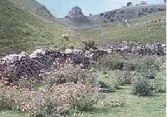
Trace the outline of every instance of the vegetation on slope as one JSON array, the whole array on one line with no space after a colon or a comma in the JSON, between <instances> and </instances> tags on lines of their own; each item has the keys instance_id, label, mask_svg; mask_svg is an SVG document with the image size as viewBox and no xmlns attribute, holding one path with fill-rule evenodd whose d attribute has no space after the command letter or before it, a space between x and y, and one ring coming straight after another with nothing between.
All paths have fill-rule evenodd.
<instances>
[{"instance_id":1,"label":"vegetation on slope","mask_svg":"<svg viewBox=\"0 0 167 117\"><path fill-rule=\"evenodd\" d=\"M144 42L142 43L149 42L165 42L166 35L165 28L165 21L157 21L160 19L165 18L165 12L159 12L147 15L147 16L136 18L130 20L131 27L127 27L123 22L103 23L103 27L96 28L89 30L80 30L74 31L64 28L61 24L57 22L53 22L47 19L32 15L29 12L35 13L36 9L41 4L38 4L32 0L29 0L20 2L20 0L9 0L13 2L6 1L0 1L0 45L1 47L0 52L0 56L5 55L8 53L24 51L28 51L36 48L43 47L72 47L70 46L78 47L82 47L82 41L90 41L94 40L97 44L108 43L109 41L128 40L134 40ZM61 39L61 35L65 33L70 34L70 40L67 42ZM17 6L21 6L26 9L23 9ZM29 11L24 11L29 8Z\"/></svg>"},{"instance_id":2,"label":"vegetation on slope","mask_svg":"<svg viewBox=\"0 0 167 117\"><path fill-rule=\"evenodd\" d=\"M165 4L157 4L155 5L140 5L124 6L124 7L103 13L97 14L99 15L91 16L91 18L95 21L99 23L105 22L109 22L120 21L123 19L130 19L140 17L146 16L146 15L154 13L161 11L165 11L166 9L166 8Z\"/></svg>"},{"instance_id":3,"label":"vegetation on slope","mask_svg":"<svg viewBox=\"0 0 167 117\"><path fill-rule=\"evenodd\" d=\"M39 47L72 46L79 47L82 41L95 40L99 43L103 42L105 43L109 41L116 40L130 40L143 41L143 43L160 41L163 42L165 41L165 21L158 21L165 17L164 12L160 12L143 17L132 19L130 21L132 27L127 27L121 22L115 22L111 24L105 23L104 22L103 27L92 30L82 31L77 31L76 33L72 33L72 31L68 31L64 29L61 25L46 19L41 20L41 18L32 15L22 9L18 8L18 6L13 4L7 0L0 1L0 56L8 53L12 53L23 51L23 50L28 51ZM164 91L165 87L165 67L163 66L160 71L154 79L149 79L154 85L158 87L158 92L153 92L153 94L147 97L137 96L131 94L132 86L129 84L119 85L115 92L105 94L105 98L101 99L91 110L87 111L80 111L76 113L76 117L85 116L90 117L94 116L99 117L115 116L124 117L133 117L134 115L138 117L165 117L165 95ZM115 71L112 69L108 71L106 69L105 73L102 73L96 69L94 73L97 75L96 79L107 83L112 89L113 85L112 80L117 78L112 75ZM13 110L9 111L4 110L0 112L0 117L14 117L30 116L25 113L18 113ZM67 32L70 36L70 41L66 42L61 40L61 35ZM93 99L88 96L83 96L87 98L76 98L82 101L87 102L88 99ZM133 58L128 60L133 62ZM121 74L123 71L116 72ZM74 73L71 75L75 77ZM24 99L25 96L20 97ZM118 62L121 61L117 58ZM84 103L78 103L82 105ZM56 89L57 92L57 88L52 88ZM39 100L39 98L36 99Z\"/></svg>"},{"instance_id":4,"label":"vegetation on slope","mask_svg":"<svg viewBox=\"0 0 167 117\"><path fill-rule=\"evenodd\" d=\"M139 41L144 43L149 42L155 42L153 43L160 42L165 42L166 35L165 26L166 26L165 19L165 12L160 12L152 14L151 14L144 17L136 18L130 20L131 27L127 27L123 22L105 23L104 23L102 28L98 28L93 30L90 30L82 32L81 31L81 35L88 40L95 40L95 38L97 42L100 43L104 42L105 43L109 41L119 41L124 40L135 41ZM159 19L164 19L163 21L159 21Z\"/></svg>"},{"instance_id":5,"label":"vegetation on slope","mask_svg":"<svg viewBox=\"0 0 167 117\"><path fill-rule=\"evenodd\" d=\"M8 53L24 51L29 51L29 50L41 47L51 47L56 46L56 42L57 44L59 39L60 40L62 34L66 32L65 31L63 27L59 24L55 22L52 22L46 19L45 20L41 20L41 19L34 16L18 8L10 2L7 0L3 0L1 1L0 2L0 48L1 46L0 52L0 56L5 55Z\"/></svg>"},{"instance_id":6,"label":"vegetation on slope","mask_svg":"<svg viewBox=\"0 0 167 117\"><path fill-rule=\"evenodd\" d=\"M136 95L132 94L133 88L133 82L137 77L137 76L141 77L140 71L123 71L127 69L117 71L119 67L116 67L122 60L122 56L117 56L117 58L114 58L110 56L106 56L110 58L106 61L105 60L101 62L101 65L105 65L106 62L110 65L109 62L112 62L113 60L117 60L116 64L114 66L116 68L109 69L105 66L107 68L104 68L105 72L95 68L93 73L91 76L89 73L90 71L78 69L79 68L71 68L71 65L69 68L65 68L61 71L56 72L54 71L46 77L46 81L50 80L42 87L40 85L40 89L36 89L37 92L31 93L32 97L26 98L28 92L25 90L8 89L2 86L2 90L0 93L2 98L12 100L9 97L17 96L16 101L14 106L18 106L19 108L30 109L24 107L31 107L32 109L30 112L35 108L32 107L36 107L37 111L39 111L43 114L47 114L44 112L55 112L53 111L45 111L41 108L39 108L41 103L44 103L39 99L44 99L46 98L41 98L41 94L40 90L44 91L47 83L55 83L52 85L51 92L46 96L48 99L49 95L52 97L57 97L52 99L57 102L53 104L59 103L64 104L68 103L68 99L74 105L76 104L82 106L88 107L93 102L92 99L94 99L92 95L85 95L85 91L82 91L85 89L92 90L88 87L82 88L83 90L81 90L83 95L78 95L77 101L72 101L70 100L74 98L69 98L69 95L65 95L79 92L75 89L78 89L80 84L71 83L67 83L59 84L62 77L61 75L63 70L63 74L67 74L63 78L70 80L67 82L72 82L73 80L77 80L77 82L87 83L87 87L89 83L91 84L94 77L97 83L100 81L103 82L103 86L107 86L104 84L106 84L115 91L107 92L101 92L98 103L93 103L94 104L90 109L82 110L76 108L68 113L69 117L111 117L109 116L118 117L133 117L134 115L137 117L165 117L165 86L165 63L162 62L166 61L164 57L156 56L150 56L151 57L144 56L137 56L135 57L131 56L127 56L123 60L124 64L128 61L135 64L131 66L146 65L147 62L150 62L150 57L152 61L147 67L155 66L157 64L160 71L156 74L154 79L148 79L145 77L153 87L150 87L151 94L143 96ZM21 113L14 110L4 110L1 107L2 111L0 113L0 117L20 117L24 116L26 117L30 117L29 113ZM125 78L123 72L127 72L130 74L125 74L127 78L131 80L129 83L121 81ZM49 103L51 110L53 109L52 104L54 103ZM58 96L63 96L61 97L67 101L63 101ZM13 103L13 101L9 101L10 107ZM137 69L144 69L139 67L134 68ZM68 108L62 108L61 112L64 109L70 109ZM2 93L3 89L7 92ZM30 98L34 99L32 103ZM119 87L114 87L115 84ZM4 101L0 100L1 104ZM57 98L61 100L56 101ZM40 116L43 117L49 117L47 116ZM79 75L81 77L75 77ZM99 86L102 86L102 82ZM37 93L39 95L33 95ZM33 97L39 97L37 98L31 98ZM117 80L115 83L115 78ZM47 94L47 89L45 95ZM7 105L9 103L4 103ZM117 75L113 74L117 73ZM135 73L139 73L138 75ZM88 74L90 75L84 75Z\"/></svg>"},{"instance_id":7,"label":"vegetation on slope","mask_svg":"<svg viewBox=\"0 0 167 117\"><path fill-rule=\"evenodd\" d=\"M138 96L132 95L132 85L126 83L117 85L119 87L115 92L103 94L106 96L105 98L100 100L93 110L86 112L80 112L77 117L128 117L134 117L132 116L139 117L165 117L165 69L165 63L161 62L165 60L165 58L164 57L159 57L151 56L154 58L155 62L154 64L162 65L160 68L160 70L156 76L155 79L148 79L151 84L158 91L153 91L151 95L149 96ZM106 70L108 69L104 63L105 70L103 69L106 72L100 71L102 72L95 73L97 77L97 79L105 83L109 84L112 88L114 83L115 85L115 79L119 78L120 80L116 81L119 83L123 81L121 81L122 77L124 80L125 76L123 75L119 75L123 73L123 70L119 70L117 75L114 75L115 71L116 70ZM112 62L112 59L118 61L114 63L118 65L120 65L118 63L122 61L122 58L116 58L108 56L110 58L109 60L105 59L104 61L101 61L101 67L105 61L108 62L108 66L110 65L109 62ZM143 57L140 57L140 58L138 62L139 66L141 62L141 64L145 65L146 61L151 62L150 61L150 58L145 56L143 61ZM131 58L128 61L136 65L135 58L136 56ZM132 76L132 83L133 81L133 76L135 79L138 77L134 77L136 75L130 76L132 75L127 75L127 76L130 80ZM128 59L123 59L124 62ZM161 90L164 90L164 92L161 92ZM158 60L161 58L163 60ZM126 72L130 72L130 71L126 71ZM135 71L131 71L133 73Z\"/></svg>"},{"instance_id":8,"label":"vegetation on slope","mask_svg":"<svg viewBox=\"0 0 167 117\"><path fill-rule=\"evenodd\" d=\"M10 1L18 7L24 10L25 11L26 11L32 14L40 16L46 18L50 20L54 20L54 17L46 7L39 3L35 0L8 0Z\"/></svg>"}]
</instances>

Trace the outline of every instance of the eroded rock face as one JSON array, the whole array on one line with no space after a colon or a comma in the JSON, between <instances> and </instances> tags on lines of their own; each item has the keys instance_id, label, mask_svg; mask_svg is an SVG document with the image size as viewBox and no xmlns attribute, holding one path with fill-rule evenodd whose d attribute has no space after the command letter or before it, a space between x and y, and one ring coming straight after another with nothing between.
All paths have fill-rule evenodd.
<instances>
[{"instance_id":1,"label":"eroded rock face","mask_svg":"<svg viewBox=\"0 0 167 117\"><path fill-rule=\"evenodd\" d=\"M71 9L66 17L72 19L80 20L84 20L88 18L83 14L82 9L77 6L75 7L74 7Z\"/></svg>"}]
</instances>

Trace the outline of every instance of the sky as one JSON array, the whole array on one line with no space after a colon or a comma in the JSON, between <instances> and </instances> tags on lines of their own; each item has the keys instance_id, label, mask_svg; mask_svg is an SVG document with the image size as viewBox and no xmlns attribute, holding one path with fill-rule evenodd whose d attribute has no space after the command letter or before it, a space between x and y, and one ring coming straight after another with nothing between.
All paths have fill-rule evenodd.
<instances>
[{"instance_id":1,"label":"sky","mask_svg":"<svg viewBox=\"0 0 167 117\"><path fill-rule=\"evenodd\" d=\"M142 0L36 0L47 7L55 17L61 18L67 15L71 8L75 6L80 6L78 7L82 8L84 14L87 15L91 14L93 15L98 14L107 11L109 11L115 9L123 7L121 6L126 6L126 3L130 1L134 4L138 3ZM152 4L159 4L163 3L163 0L147 0L147 3Z\"/></svg>"}]
</instances>

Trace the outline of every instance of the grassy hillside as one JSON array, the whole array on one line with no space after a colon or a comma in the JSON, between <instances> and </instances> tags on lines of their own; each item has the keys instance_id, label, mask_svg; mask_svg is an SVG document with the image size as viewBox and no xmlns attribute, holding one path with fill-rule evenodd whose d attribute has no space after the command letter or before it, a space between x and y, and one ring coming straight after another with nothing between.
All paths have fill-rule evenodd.
<instances>
[{"instance_id":1,"label":"grassy hillside","mask_svg":"<svg viewBox=\"0 0 167 117\"><path fill-rule=\"evenodd\" d=\"M130 22L131 27L127 27L123 22L105 23L102 24L104 25L100 28L95 29L81 32L80 36L81 35L83 39L90 40L96 40L98 44L104 43L108 43L108 41L128 40L134 40L144 42L142 43L149 42L165 42L166 36L166 32L165 12L157 12L143 17L131 19ZM158 20L161 19L165 19L161 21Z\"/></svg>"},{"instance_id":2,"label":"grassy hillside","mask_svg":"<svg viewBox=\"0 0 167 117\"><path fill-rule=\"evenodd\" d=\"M54 20L54 17L46 7L39 3L35 0L8 0L10 1L17 6L25 11L29 12L29 13L44 17L45 18L52 20Z\"/></svg>"},{"instance_id":3,"label":"grassy hillside","mask_svg":"<svg viewBox=\"0 0 167 117\"><path fill-rule=\"evenodd\" d=\"M159 4L155 5L139 5L125 6L119 9L115 9L115 10L102 13L99 14L94 16L90 16L90 18L91 18L95 21L99 23L105 22L109 22L120 21L123 19L130 19L140 17L146 16L146 15L158 12L159 11L165 11L166 9L166 8L165 4Z\"/></svg>"},{"instance_id":4,"label":"grassy hillside","mask_svg":"<svg viewBox=\"0 0 167 117\"><path fill-rule=\"evenodd\" d=\"M153 13L146 16L136 18L132 18L129 22L131 26L132 27L127 27L125 23L120 21L106 23L102 23L102 25L93 29L77 30L75 30L75 34L70 37L70 42L67 43L67 46L72 46L79 47L83 46L81 42L84 41L92 41L94 40L97 44L104 45L111 41L121 41L125 40L134 41L139 41L143 43L152 43L160 42L164 43L166 39L166 30L165 13L164 11L160 11L160 12ZM158 20L160 19L161 21Z\"/></svg>"},{"instance_id":5,"label":"grassy hillside","mask_svg":"<svg viewBox=\"0 0 167 117\"><path fill-rule=\"evenodd\" d=\"M59 22L60 22L66 26L73 30L79 30L88 29L92 29L96 27L97 27L94 21L88 18L86 21L78 20L74 20L67 18L61 18L57 20L59 20Z\"/></svg>"},{"instance_id":6,"label":"grassy hillside","mask_svg":"<svg viewBox=\"0 0 167 117\"><path fill-rule=\"evenodd\" d=\"M102 26L91 29L72 30L62 25L58 22L50 20L50 18L36 14L36 9L44 7L33 0L0 0L0 57L10 53L15 53L23 51L28 52L41 47L65 47L67 48L71 46L78 47L82 47L82 41L94 41L98 44L106 44L111 41L116 41L127 40L131 41L135 40L143 43L150 42L165 42L166 32L165 12L161 11L147 15L142 17L134 18L129 21L130 27L126 26L124 22L119 21L102 23ZM101 95L97 104L95 104L93 108L91 108L86 111L80 111L76 109L75 117L145 117L165 117L165 86L166 88L165 79L166 79L164 57L160 57L154 56L154 58L150 58L146 56L142 57L143 56L129 56L119 57L114 55L107 58L102 59L99 63L101 71L95 67L91 67L93 68L92 78L87 78L86 74L87 72L89 77L90 72L85 71L74 73L76 72L70 69L65 69L65 79L70 70L73 73L70 75L80 79L92 79L98 82L99 81L103 82L115 91ZM152 71L152 73L157 72L154 79L149 79L153 91L150 96L138 96L132 95L133 88L134 88L132 84L123 83L123 85L118 85L120 81L119 77L123 77L124 73L129 77L130 81L139 76L132 76L134 71L129 71L128 67L133 69L139 72L141 79L145 73ZM0 117L30 117L29 113L23 113L13 110L7 110L3 108L0 108ZM18 103L10 103L15 101L9 99L9 103L12 107L17 107L23 104L24 105L28 107L32 105L26 105L25 101L27 102L24 95L19 97L19 102L23 101L22 104ZM46 85L42 80L41 84L34 85L35 89L41 92L45 91L47 85L52 85L46 81ZM85 101L92 99L91 95L82 95L76 100L84 100L75 105L84 105ZM6 103L15 90L11 90L11 95L1 95L0 99L6 99L1 97L7 97L7 100L1 100ZM69 42L62 39L62 34L69 34ZM105 68L106 65L112 67L122 66L122 70ZM41 103L36 96L32 102L37 105L36 101ZM48 103L46 108L49 107L53 108L52 103ZM146 67L152 69L144 71ZM48 102L49 98L48 98L43 100ZM124 65L127 65L127 72L126 70ZM45 92L51 94L49 90ZM54 78L59 79L58 75ZM160 68L160 72L159 70L153 68ZM23 79L23 85L26 84ZM113 82L117 79L119 82ZM95 86L94 83L89 85ZM154 60L154 64L152 64L152 60ZM48 76L43 74L49 78L51 74ZM56 94L56 92L52 92L52 94ZM71 115L74 111L70 111ZM145 65L146 63L152 66ZM50 97L57 97L54 95ZM53 72L47 72L48 74ZM77 76L83 76L80 78ZM24 93L20 93L21 96ZM41 112L47 112L42 110ZM144 85L143 87L148 88ZM69 80L69 75L67 77Z\"/></svg>"},{"instance_id":7,"label":"grassy hillside","mask_svg":"<svg viewBox=\"0 0 167 117\"><path fill-rule=\"evenodd\" d=\"M5 55L5 54L15 52L19 52L23 50L26 51L43 46L51 47L57 45L55 44L59 42L56 40L60 40L62 34L66 32L63 27L59 24L54 22L52 22L46 19L45 20L41 20L41 19L34 16L18 8L17 7L17 6L12 4L12 3L7 0L1 0L0 3L0 48L1 46L0 52L0 56Z\"/></svg>"}]
</instances>

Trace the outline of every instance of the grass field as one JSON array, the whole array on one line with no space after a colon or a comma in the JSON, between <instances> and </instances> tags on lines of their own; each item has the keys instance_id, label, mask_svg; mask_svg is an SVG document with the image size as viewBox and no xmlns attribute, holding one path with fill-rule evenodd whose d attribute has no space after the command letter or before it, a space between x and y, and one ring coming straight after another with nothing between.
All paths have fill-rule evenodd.
<instances>
[{"instance_id":1,"label":"grass field","mask_svg":"<svg viewBox=\"0 0 167 117\"><path fill-rule=\"evenodd\" d=\"M82 48L82 41L94 41L100 45L106 44L111 41L121 41L125 40L132 41L139 41L143 43L153 43L160 42L164 43L166 36L166 25L165 21L157 21L165 18L165 12L161 12L150 14L146 16L132 19L130 21L131 27L127 27L121 22L108 23L104 23L99 27L94 29L88 30L70 30L69 28L62 25L58 22L49 20L37 15L38 14L34 15L37 8L42 6L36 3L31 0L30 1L12 0L1 0L0 3L0 57L10 53L18 53L22 51L29 52L37 48L52 47L59 47L57 48L65 47L67 48L73 46L77 48ZM92 110L88 111L82 111L77 112L75 116L71 117L165 117L165 106L166 108L165 99L165 93L154 93L149 96L136 96L131 94L132 85L126 85L122 86L119 86L119 89L116 89L115 92L107 93L102 95L102 97ZM150 82L157 86L159 88L164 90L166 87L166 75L165 71L166 67L165 64L163 64L155 79L150 79ZM112 75L113 71L107 71L105 74L97 70L95 73L98 80L108 83L113 88L113 83L111 79L114 79ZM28 114L10 110L0 110L0 117L30 117ZM69 34L69 40L68 42L62 39L62 34ZM24 11L29 8L29 11ZM113 102L116 103L114 107ZM24 5L27 4L27 6Z\"/></svg>"},{"instance_id":2,"label":"grass field","mask_svg":"<svg viewBox=\"0 0 167 117\"><path fill-rule=\"evenodd\" d=\"M96 107L96 109L91 112L84 114L84 117L88 116L93 117L135 117L165 117L165 94L158 94L158 93L150 97L139 97L131 95L130 94L130 86L121 86L122 89L117 91L117 92L111 94L107 94L107 98L103 99L107 102L109 102L113 99L117 99L117 97L119 101L119 97L124 98L125 103L123 107L107 107L102 104L103 100L100 101Z\"/></svg>"},{"instance_id":3,"label":"grass field","mask_svg":"<svg viewBox=\"0 0 167 117\"><path fill-rule=\"evenodd\" d=\"M154 93L150 96L136 96L131 94L131 85L125 85L123 86L119 86L119 89L114 92L104 94L97 104L98 105L95 105L93 109L89 111L79 112L77 113L76 117L135 117L165 117L165 109L166 105L165 103L166 97L165 99L166 94L164 93ZM151 80L151 82L152 82L160 88L164 89L166 85L165 84L166 77L165 70L165 63L161 68L160 72L157 75L155 79ZM12 111L1 111L0 113L0 117L29 117L29 115L28 114ZM112 74L111 76L109 75L113 73L110 71L106 74L104 74L101 72L96 73L96 77L97 76L99 80L106 82L109 84L112 84L111 80ZM112 101L120 104L113 106L113 103L111 104L110 104Z\"/></svg>"},{"instance_id":4,"label":"grass field","mask_svg":"<svg viewBox=\"0 0 167 117\"><path fill-rule=\"evenodd\" d=\"M13 111L1 111L0 113L0 117L29 117L29 116L23 113L21 113Z\"/></svg>"},{"instance_id":5,"label":"grass field","mask_svg":"<svg viewBox=\"0 0 167 117\"><path fill-rule=\"evenodd\" d=\"M70 46L78 47L82 47L82 41L90 41L94 40L98 44L105 44L111 41L125 40L129 40L134 41L132 40L140 41L144 43L149 42L149 43L154 42L165 42L166 35L165 28L165 21L157 22L151 22L149 21L161 19L165 17L165 12L160 12L151 14L144 17L136 18L130 20L131 27L127 27L121 22L117 22L108 24L108 23L102 25L102 27L97 28L85 31L81 30L82 31L73 31L68 28L63 26L59 23L55 21L54 22L39 16L30 14L32 9L32 14L38 5L30 1L30 3L25 2L29 5L25 7L33 6L31 10L28 12L23 9L20 9L20 7L25 1L18 4L18 0L14 0L14 4L7 0L3 1L0 1L0 31L1 29L0 36L0 56L3 56L9 53L16 53L22 51L31 51L37 48L44 47L72 47ZM65 42L61 37L63 33L70 35L70 41ZM24 4L22 7L24 8Z\"/></svg>"},{"instance_id":6,"label":"grass field","mask_svg":"<svg viewBox=\"0 0 167 117\"><path fill-rule=\"evenodd\" d=\"M144 97L140 96L135 96L131 94L131 85L127 85L123 86L120 86L118 91L117 89L116 92L106 94L105 98L100 100L96 106L95 104L95 109L89 112L81 112L79 115L79 117L135 117L165 117L165 110L166 104L165 102L166 98L166 94L164 93L153 93L153 95ZM158 74L155 79L151 80L151 82L153 82L160 88L165 89L166 85L165 82L166 78L165 67L165 63ZM105 74L100 73L97 75L101 81L103 81L107 83L112 84L111 80L110 79L111 76L108 77L108 74L113 74L109 72L110 73L103 75ZM124 104L122 105L124 106L112 107L110 106L110 102L112 101L117 101Z\"/></svg>"}]
</instances>

